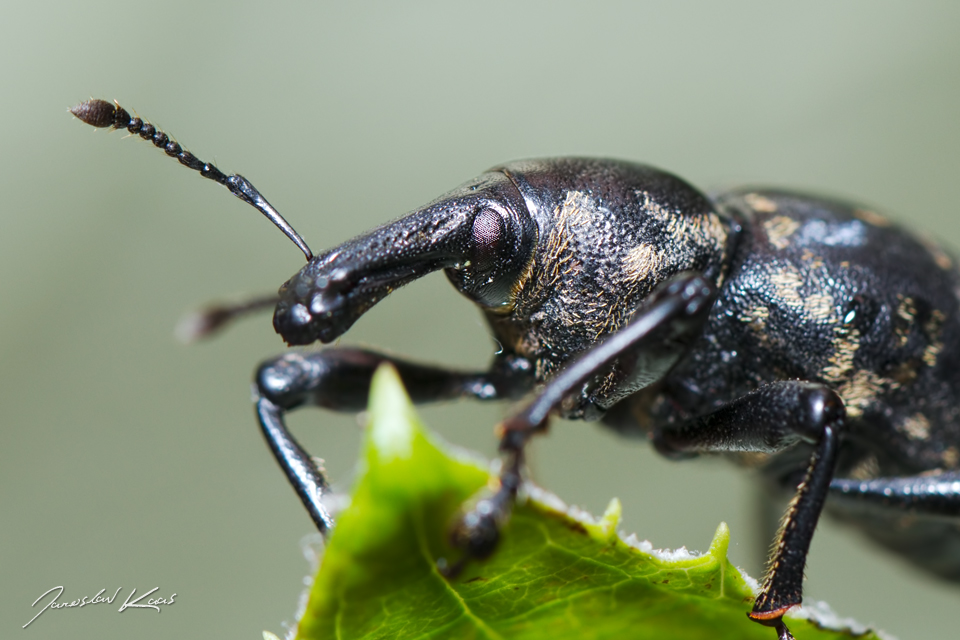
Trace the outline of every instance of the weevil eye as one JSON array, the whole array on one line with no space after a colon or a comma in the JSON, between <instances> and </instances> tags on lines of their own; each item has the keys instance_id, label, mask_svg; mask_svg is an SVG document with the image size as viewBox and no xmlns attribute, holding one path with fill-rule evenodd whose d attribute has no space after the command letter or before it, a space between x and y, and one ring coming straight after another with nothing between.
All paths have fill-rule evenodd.
<instances>
[{"instance_id":1,"label":"weevil eye","mask_svg":"<svg viewBox=\"0 0 960 640\"><path fill-rule=\"evenodd\" d=\"M478 272L488 272L498 259L504 241L505 229L503 220L500 214L489 209L484 209L475 218L472 231L471 263Z\"/></svg>"},{"instance_id":2,"label":"weevil eye","mask_svg":"<svg viewBox=\"0 0 960 640\"><path fill-rule=\"evenodd\" d=\"M455 267L446 269L447 276L461 292L479 304L487 308L508 310L512 303L512 292L526 265L535 243L535 235L524 227L520 216L510 211L503 211L488 205L477 212L472 223L472 230L463 253L465 260Z\"/></svg>"}]
</instances>

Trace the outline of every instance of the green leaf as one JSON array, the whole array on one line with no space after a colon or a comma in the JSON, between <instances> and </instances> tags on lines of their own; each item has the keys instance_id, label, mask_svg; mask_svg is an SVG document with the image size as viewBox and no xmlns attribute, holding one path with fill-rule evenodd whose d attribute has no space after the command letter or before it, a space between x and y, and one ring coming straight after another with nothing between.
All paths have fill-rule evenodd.
<instances>
[{"instance_id":1,"label":"green leaf","mask_svg":"<svg viewBox=\"0 0 960 640\"><path fill-rule=\"evenodd\" d=\"M706 554L652 554L649 545L617 535L620 506L616 499L598 521L567 508L557 499L536 488L514 511L497 551L487 562L470 562L455 579L445 579L436 568L439 557L454 561L460 556L447 545L447 531L463 504L492 480L485 466L447 452L423 430L393 368L382 368L375 376L371 393L370 422L360 471L349 508L344 510L330 539L296 635L303 640L374 638L499 638L522 639L678 638L721 640L725 638L775 640L775 632L746 619L755 593L747 580L725 557L731 534L722 522ZM854 637L850 632L824 631L805 619L787 619L798 640Z\"/></svg>"}]
</instances>

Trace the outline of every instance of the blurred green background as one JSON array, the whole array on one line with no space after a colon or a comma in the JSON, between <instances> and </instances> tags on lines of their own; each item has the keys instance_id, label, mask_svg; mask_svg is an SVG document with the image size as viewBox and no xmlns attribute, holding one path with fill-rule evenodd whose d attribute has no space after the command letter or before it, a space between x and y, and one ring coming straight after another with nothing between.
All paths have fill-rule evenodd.
<instances>
[{"instance_id":1,"label":"blurred green background","mask_svg":"<svg viewBox=\"0 0 960 640\"><path fill-rule=\"evenodd\" d=\"M182 313L212 299L273 290L302 265L301 254L257 213L141 141L93 130L70 117L64 109L92 96L118 100L176 136L199 156L250 178L318 251L428 201L493 164L530 155L591 154L640 160L671 170L705 189L747 183L794 187L859 199L960 248L960 156L960 5L953 3L635 3L291 3L224 2L81 3L4 3L0 37L3 71L0 129L0 416L0 636L43 638L255 638L291 619L308 569L298 543L312 527L262 442L249 405L251 372L258 361L283 349L266 316L246 321L213 342L187 347L176 344L171 331ZM593 425L559 423L533 450L535 479L571 502L599 512L615 494L625 502L625 528L660 546L705 548L720 519L732 525L732 559L756 575L765 541L755 533L752 478L721 461L668 464L638 442L623 442ZM832 523L824 523L813 543L806 596L905 638L955 638L960 588L934 582ZM476 311L437 274L396 293L361 320L341 342L377 345L428 361L482 368L494 347ZM301 411L291 425L344 488L348 484L360 432L353 417ZM46 613L24 631L35 598L57 584L66 586L63 601L119 587L177 593L176 603L158 614L106 605ZM492 427L506 408L462 403L424 410L426 421L456 444L493 454Z\"/></svg>"}]
</instances>

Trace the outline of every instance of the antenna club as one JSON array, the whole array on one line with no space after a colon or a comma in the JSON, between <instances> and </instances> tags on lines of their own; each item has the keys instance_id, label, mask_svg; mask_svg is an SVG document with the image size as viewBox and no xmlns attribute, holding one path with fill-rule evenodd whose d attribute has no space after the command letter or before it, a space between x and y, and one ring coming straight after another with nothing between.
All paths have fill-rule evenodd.
<instances>
[{"instance_id":1,"label":"antenna club","mask_svg":"<svg viewBox=\"0 0 960 640\"><path fill-rule=\"evenodd\" d=\"M70 113L85 123L98 128L112 127L116 129L127 127L131 119L127 112L117 104L98 99L93 99L77 105L69 109Z\"/></svg>"}]
</instances>

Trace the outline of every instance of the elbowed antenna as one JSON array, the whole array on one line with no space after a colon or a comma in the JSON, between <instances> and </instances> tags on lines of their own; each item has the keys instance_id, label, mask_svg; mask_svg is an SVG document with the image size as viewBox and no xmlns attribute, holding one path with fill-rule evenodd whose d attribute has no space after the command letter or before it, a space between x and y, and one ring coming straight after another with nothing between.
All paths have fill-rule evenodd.
<instances>
[{"instance_id":1,"label":"elbowed antenna","mask_svg":"<svg viewBox=\"0 0 960 640\"><path fill-rule=\"evenodd\" d=\"M229 189L231 193L252 206L262 213L289 238L304 254L308 262L313 259L313 254L303 239L281 215L266 200L250 182L238 174L227 176L214 165L200 160L190 152L184 149L164 132L138 117L133 117L116 102L112 103L98 99L93 99L69 109L72 114L87 124L99 128L127 129L131 134L136 134L160 148L170 157L175 157L182 165L199 172L201 176L215 181Z\"/></svg>"}]
</instances>

